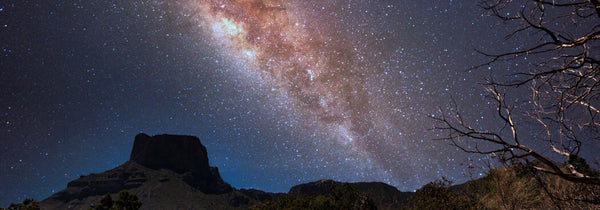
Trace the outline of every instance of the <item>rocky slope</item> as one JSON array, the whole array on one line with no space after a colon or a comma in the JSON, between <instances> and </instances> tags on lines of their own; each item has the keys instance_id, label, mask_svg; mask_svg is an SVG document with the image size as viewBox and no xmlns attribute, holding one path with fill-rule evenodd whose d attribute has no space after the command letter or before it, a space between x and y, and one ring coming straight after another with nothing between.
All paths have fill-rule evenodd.
<instances>
[{"instance_id":1,"label":"rocky slope","mask_svg":"<svg viewBox=\"0 0 600 210\"><path fill-rule=\"evenodd\" d=\"M124 189L137 194L143 204L141 209L243 209L263 200L273 200L277 194L248 190L238 190L233 188L221 179L217 168L209 166L206 148L202 145L197 137L173 135L160 135L151 137L145 134L140 134L135 137L134 145L129 161L118 167L102 173L83 176L69 183L65 189L40 202L42 209L85 209L97 203L104 194L108 193L115 194Z\"/></svg>"}]
</instances>

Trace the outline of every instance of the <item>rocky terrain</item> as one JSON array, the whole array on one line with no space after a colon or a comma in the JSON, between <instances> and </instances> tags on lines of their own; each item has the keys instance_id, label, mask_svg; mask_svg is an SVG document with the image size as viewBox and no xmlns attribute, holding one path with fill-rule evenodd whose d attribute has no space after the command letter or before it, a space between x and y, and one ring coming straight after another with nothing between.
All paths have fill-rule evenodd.
<instances>
[{"instance_id":1,"label":"rocky terrain","mask_svg":"<svg viewBox=\"0 0 600 210\"><path fill-rule=\"evenodd\" d=\"M217 167L210 167L206 149L197 137L177 135L165 135L149 136L145 134L138 134L135 138L134 144L129 161L111 170L102 173L83 176L69 183L66 189L55 194L40 202L41 209L85 209L98 203L101 197L108 193L115 195L122 190L127 190L138 195L143 204L141 209L246 209L255 204L266 200L275 201L280 194L251 189L236 189L232 187L221 178ZM405 204L411 193L401 192L395 188L383 183L373 182L371 183L350 183L354 188L368 196L380 209L396 209ZM292 187L289 191L298 196L309 195L328 195L331 185L338 182L328 180L322 180Z\"/></svg>"}]
</instances>

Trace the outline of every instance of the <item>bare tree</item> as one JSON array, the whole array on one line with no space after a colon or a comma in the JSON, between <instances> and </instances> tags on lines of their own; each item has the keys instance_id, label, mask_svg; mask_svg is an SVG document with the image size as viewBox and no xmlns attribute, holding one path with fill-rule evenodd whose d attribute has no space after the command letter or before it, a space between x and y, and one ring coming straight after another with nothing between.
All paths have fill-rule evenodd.
<instances>
[{"instance_id":1,"label":"bare tree","mask_svg":"<svg viewBox=\"0 0 600 210\"><path fill-rule=\"evenodd\" d=\"M437 121L435 129L448 132L444 139L466 152L472 153L497 155L502 161L510 162L535 161L540 163L535 170L556 175L563 179L575 182L600 185L600 176L592 171L586 161L578 156L581 150L586 149L584 145L600 143L598 132L600 112L600 0L484 0L481 5L486 15L500 19L499 24L515 28L505 38L504 42L516 44L508 52L494 53L477 51L491 59L487 62L473 68L490 67L515 62L525 63L527 67L522 69L500 81L490 78L483 84L495 106L499 119L505 126L497 131L491 131L473 127L453 108L448 114L433 118ZM528 103L522 104L511 103L510 97L525 98ZM541 133L531 134L534 127ZM530 93L523 96L514 96L520 93Z\"/></svg>"}]
</instances>

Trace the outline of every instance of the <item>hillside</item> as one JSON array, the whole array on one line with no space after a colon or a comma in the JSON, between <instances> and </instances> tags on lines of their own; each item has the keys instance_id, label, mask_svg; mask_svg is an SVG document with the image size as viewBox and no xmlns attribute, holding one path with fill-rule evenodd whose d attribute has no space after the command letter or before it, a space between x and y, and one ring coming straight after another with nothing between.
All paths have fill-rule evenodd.
<instances>
[{"instance_id":1,"label":"hillside","mask_svg":"<svg viewBox=\"0 0 600 210\"><path fill-rule=\"evenodd\" d=\"M101 173L84 176L70 182L65 189L40 202L41 209L85 209L98 205L103 195L110 194L114 197L123 190L136 194L142 204L141 209L279 209L287 208L316 209L327 208L393 209L600 209L600 186L571 183L552 175L545 174L532 170L536 163L517 163L507 168L491 169L485 177L461 184L455 185L443 178L425 185L415 192L400 192L395 187L379 182L344 183L331 180L322 180L293 186L288 193L273 193L252 189L235 189L220 177L218 168L209 166L207 151L196 136L166 135L149 136L145 134L138 134L135 138L130 160L115 168ZM32 204L30 200L23 203Z\"/></svg>"},{"instance_id":2,"label":"hillside","mask_svg":"<svg viewBox=\"0 0 600 210\"><path fill-rule=\"evenodd\" d=\"M149 136L145 134L137 134L129 161L113 169L101 173L84 176L70 182L65 189L40 202L41 209L85 209L98 203L104 194L111 193L114 198L119 191L126 190L137 195L143 204L141 209L246 209L262 201L276 201L280 193L272 193L251 189L236 189L232 187L221 178L217 167L209 167L207 150L196 136L166 135ZM373 200L380 209L395 209L406 203L406 199L411 193L403 193L388 184L376 183L350 183L353 187ZM329 180L309 183L292 187L290 191L299 196L313 194L328 194L329 187L336 182Z\"/></svg>"}]
</instances>

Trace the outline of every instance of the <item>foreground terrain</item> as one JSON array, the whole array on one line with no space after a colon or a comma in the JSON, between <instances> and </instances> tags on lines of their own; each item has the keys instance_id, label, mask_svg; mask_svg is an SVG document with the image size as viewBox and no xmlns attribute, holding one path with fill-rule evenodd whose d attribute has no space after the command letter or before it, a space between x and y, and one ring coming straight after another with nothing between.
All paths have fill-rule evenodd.
<instances>
[{"instance_id":1,"label":"foreground terrain","mask_svg":"<svg viewBox=\"0 0 600 210\"><path fill-rule=\"evenodd\" d=\"M415 192L400 192L394 187L381 182L357 183L343 183L330 180L321 180L292 187L288 193L273 193L250 189L235 189L222 179L217 168L209 166L206 149L196 136L165 135L149 136L145 134L140 134L135 137L134 145L129 161L115 168L102 173L83 176L69 183L65 189L40 202L27 200L22 204L14 204L8 209L78 209L99 208L104 199L122 194L134 196L129 199L141 203L140 209L595 209L600 208L600 186L571 183L552 175L539 173L534 170L535 163L514 164L510 167L490 170L485 177L459 185L453 185L444 178L430 183ZM598 173L590 169L588 173Z\"/></svg>"}]
</instances>

